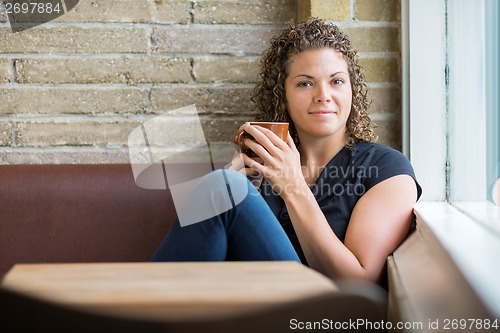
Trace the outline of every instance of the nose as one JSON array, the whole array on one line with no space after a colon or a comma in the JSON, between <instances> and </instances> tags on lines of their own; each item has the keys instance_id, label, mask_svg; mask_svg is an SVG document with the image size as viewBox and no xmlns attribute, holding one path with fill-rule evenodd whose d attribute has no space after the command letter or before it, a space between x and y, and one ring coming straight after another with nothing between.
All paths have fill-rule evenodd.
<instances>
[{"instance_id":1,"label":"nose","mask_svg":"<svg viewBox=\"0 0 500 333\"><path fill-rule=\"evenodd\" d=\"M316 88L315 96L314 97L314 101L317 103L327 103L331 102L331 94L330 96L328 87L325 87L325 85L317 85Z\"/></svg>"}]
</instances>

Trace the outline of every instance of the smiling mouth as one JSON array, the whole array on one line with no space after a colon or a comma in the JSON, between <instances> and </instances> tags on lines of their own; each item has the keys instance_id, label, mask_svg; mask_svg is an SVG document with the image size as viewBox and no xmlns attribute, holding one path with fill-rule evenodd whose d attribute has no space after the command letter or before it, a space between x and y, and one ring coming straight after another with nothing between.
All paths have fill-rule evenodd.
<instances>
[{"instance_id":1,"label":"smiling mouth","mask_svg":"<svg viewBox=\"0 0 500 333\"><path fill-rule=\"evenodd\" d=\"M328 110L319 110L317 111L313 111L309 112L309 114L314 115L324 115L337 114L337 112Z\"/></svg>"}]
</instances>

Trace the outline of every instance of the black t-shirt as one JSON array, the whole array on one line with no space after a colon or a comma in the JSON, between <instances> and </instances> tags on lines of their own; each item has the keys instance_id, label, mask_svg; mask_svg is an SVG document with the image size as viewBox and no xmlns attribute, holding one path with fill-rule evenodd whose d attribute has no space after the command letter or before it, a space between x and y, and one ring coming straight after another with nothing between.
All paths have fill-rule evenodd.
<instances>
[{"instance_id":1,"label":"black t-shirt","mask_svg":"<svg viewBox=\"0 0 500 333\"><path fill-rule=\"evenodd\" d=\"M421 194L421 188L417 181L412 167L408 159L400 152L385 145L361 141L353 146L344 148L336 154L322 171L316 182L311 189L323 213L337 237L343 242L352 211L360 197L375 185L393 176L404 174L410 175L416 182L419 198ZM270 185L264 180L260 188L261 193L271 209L274 213L288 236L303 263L307 263L292 225L284 202L280 196L272 190Z\"/></svg>"}]
</instances>

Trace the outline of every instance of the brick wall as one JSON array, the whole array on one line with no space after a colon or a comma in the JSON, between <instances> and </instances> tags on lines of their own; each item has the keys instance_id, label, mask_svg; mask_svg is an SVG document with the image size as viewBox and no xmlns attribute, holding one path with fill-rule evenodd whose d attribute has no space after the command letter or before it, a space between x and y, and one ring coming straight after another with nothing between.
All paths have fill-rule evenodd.
<instances>
[{"instance_id":1,"label":"brick wall","mask_svg":"<svg viewBox=\"0 0 500 333\"><path fill-rule=\"evenodd\" d=\"M369 81L373 99L372 110L381 142L400 148L399 0L258 0L250 1L216 0L81 0L74 9L53 21L16 33L11 31L4 7L0 4L0 163L128 163L127 138L131 131L148 119L191 104L196 105L207 142L227 142L241 123L255 116L249 96L257 78L259 56L273 34L289 21L313 15L334 21L350 35L359 51ZM193 116L171 113L171 121L176 122L178 131L171 131L172 141L181 133L189 131Z\"/></svg>"}]
</instances>

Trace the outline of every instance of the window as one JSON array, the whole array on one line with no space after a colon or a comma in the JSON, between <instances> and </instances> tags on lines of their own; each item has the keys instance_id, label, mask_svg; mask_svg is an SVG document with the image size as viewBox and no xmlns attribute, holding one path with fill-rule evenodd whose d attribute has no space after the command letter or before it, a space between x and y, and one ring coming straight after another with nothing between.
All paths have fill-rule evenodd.
<instances>
[{"instance_id":1,"label":"window","mask_svg":"<svg viewBox=\"0 0 500 333\"><path fill-rule=\"evenodd\" d=\"M499 63L499 42L500 36L499 29L500 7L498 1L494 0L488 0L486 3L485 14L486 12L485 22L486 57L485 61L487 70L486 73L486 103L487 115L486 122L487 126L486 130L487 134L487 150L486 154L487 160L487 192L488 200L492 201L500 206L500 139L499 134L500 126L499 105L498 98L500 70Z\"/></svg>"},{"instance_id":2,"label":"window","mask_svg":"<svg viewBox=\"0 0 500 333\"><path fill-rule=\"evenodd\" d=\"M500 187L499 107L498 103L499 79L498 53L499 47L499 0L402 0L403 120L408 120L403 129L406 144L405 149L415 169L416 174L423 188L423 194L416 208L450 257L494 315L500 316L500 285L496 282L500 273L500 262L494 258L500 250L500 208L492 203L500 201L494 194L495 184Z\"/></svg>"},{"instance_id":3,"label":"window","mask_svg":"<svg viewBox=\"0 0 500 333\"><path fill-rule=\"evenodd\" d=\"M422 200L458 202L494 200L493 194L494 186L500 176L499 117L498 93L499 5L497 0L421 0L402 0L403 16L403 120L407 119L407 126L403 127L404 151L411 159L424 190Z\"/></svg>"},{"instance_id":4,"label":"window","mask_svg":"<svg viewBox=\"0 0 500 333\"><path fill-rule=\"evenodd\" d=\"M449 178L448 189L449 198L452 202L493 200L492 191L498 176L498 1L494 0L472 1L470 6L465 5L469 0L447 1L447 88L448 95L447 106L448 132L448 162Z\"/></svg>"}]
</instances>

